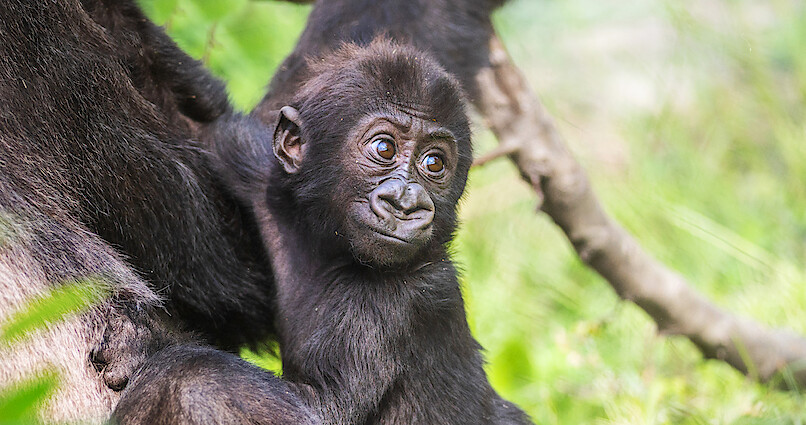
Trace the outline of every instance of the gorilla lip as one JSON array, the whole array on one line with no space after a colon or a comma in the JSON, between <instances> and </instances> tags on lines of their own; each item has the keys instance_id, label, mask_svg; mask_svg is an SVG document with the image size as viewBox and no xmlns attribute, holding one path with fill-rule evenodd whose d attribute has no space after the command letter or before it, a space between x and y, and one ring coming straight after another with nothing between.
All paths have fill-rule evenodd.
<instances>
[{"instance_id":1,"label":"gorilla lip","mask_svg":"<svg viewBox=\"0 0 806 425\"><path fill-rule=\"evenodd\" d=\"M370 230L385 238L411 245L415 245L415 243L411 241L407 240L395 235L384 232L381 231L375 228L370 227Z\"/></svg>"}]
</instances>

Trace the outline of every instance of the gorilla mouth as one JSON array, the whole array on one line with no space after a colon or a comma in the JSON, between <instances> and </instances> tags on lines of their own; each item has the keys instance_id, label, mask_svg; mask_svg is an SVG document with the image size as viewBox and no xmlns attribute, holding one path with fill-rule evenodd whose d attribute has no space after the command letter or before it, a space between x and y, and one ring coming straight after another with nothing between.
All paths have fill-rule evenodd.
<instances>
[{"instance_id":1,"label":"gorilla mouth","mask_svg":"<svg viewBox=\"0 0 806 425\"><path fill-rule=\"evenodd\" d=\"M385 239L390 239L399 243L403 243L409 245L416 245L416 243L412 241L396 235L381 230L373 227L369 229L381 237Z\"/></svg>"},{"instance_id":2,"label":"gorilla mouth","mask_svg":"<svg viewBox=\"0 0 806 425\"><path fill-rule=\"evenodd\" d=\"M345 236L349 239L353 255L362 262L383 266L394 266L404 264L412 258L428 244L432 237L434 224L430 219L421 219L418 214L413 215L417 218L401 219L391 214L381 217L374 213L367 201L361 202L353 202L345 224Z\"/></svg>"},{"instance_id":3,"label":"gorilla mouth","mask_svg":"<svg viewBox=\"0 0 806 425\"><path fill-rule=\"evenodd\" d=\"M391 214L382 218L374 213L365 199L354 202L352 207L353 211L350 218L353 223L353 228L357 231L362 228L367 232L367 236L375 239L379 242L384 241L400 246L422 246L430 239L431 231L433 224L429 218L425 219L418 212L406 218L400 218Z\"/></svg>"}]
</instances>

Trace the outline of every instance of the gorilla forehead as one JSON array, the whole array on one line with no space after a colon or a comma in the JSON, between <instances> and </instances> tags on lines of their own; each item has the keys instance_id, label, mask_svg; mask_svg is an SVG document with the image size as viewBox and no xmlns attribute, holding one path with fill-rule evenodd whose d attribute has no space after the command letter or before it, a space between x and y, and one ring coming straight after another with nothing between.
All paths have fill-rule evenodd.
<instances>
[{"instance_id":1,"label":"gorilla forehead","mask_svg":"<svg viewBox=\"0 0 806 425\"><path fill-rule=\"evenodd\" d=\"M469 125L466 115L461 88L454 78L443 69L428 55L407 45L400 45L385 39L378 39L364 47L346 44L323 60L309 61L310 77L290 104L302 111L302 118L304 122L328 123L329 127L309 129L339 135L346 135L363 116L381 113L403 113L430 121L434 121L448 128L459 141L469 141ZM312 135L314 140L326 134Z\"/></svg>"}]
</instances>

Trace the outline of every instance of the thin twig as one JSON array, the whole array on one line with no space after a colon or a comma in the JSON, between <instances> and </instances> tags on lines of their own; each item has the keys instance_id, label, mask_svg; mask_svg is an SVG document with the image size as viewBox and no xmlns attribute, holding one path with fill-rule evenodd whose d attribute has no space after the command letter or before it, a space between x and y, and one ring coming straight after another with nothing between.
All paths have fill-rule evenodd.
<instances>
[{"instance_id":1,"label":"thin twig","mask_svg":"<svg viewBox=\"0 0 806 425\"><path fill-rule=\"evenodd\" d=\"M475 167L482 166L491 161L504 156L510 155L520 150L520 146L514 145L506 145L500 144L495 148L488 152L475 159L471 165Z\"/></svg>"}]
</instances>

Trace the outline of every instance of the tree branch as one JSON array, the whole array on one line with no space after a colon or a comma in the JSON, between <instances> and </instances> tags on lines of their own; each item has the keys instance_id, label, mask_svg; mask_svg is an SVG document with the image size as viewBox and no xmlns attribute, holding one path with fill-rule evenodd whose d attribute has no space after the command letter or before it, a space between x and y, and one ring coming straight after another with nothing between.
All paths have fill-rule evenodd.
<instances>
[{"instance_id":1,"label":"tree branch","mask_svg":"<svg viewBox=\"0 0 806 425\"><path fill-rule=\"evenodd\" d=\"M478 95L473 102L499 141L499 148L477 160L476 164L482 164L498 156L507 155L516 165L524 179L531 184L541 200L541 207L565 233L582 260L607 280L622 299L632 301L648 313L657 324L660 333L685 335L708 357L722 360L751 377L766 382L787 366L795 380L783 384L806 387L806 368L794 364L806 361L806 340L790 332L766 328L752 321L734 316L716 307L690 287L680 275L668 269L648 255L626 231L607 215L593 192L585 172L566 146L553 121L530 89L522 74L513 63L497 36L493 35L490 42L490 66L477 72L475 83Z\"/></svg>"}]
</instances>

